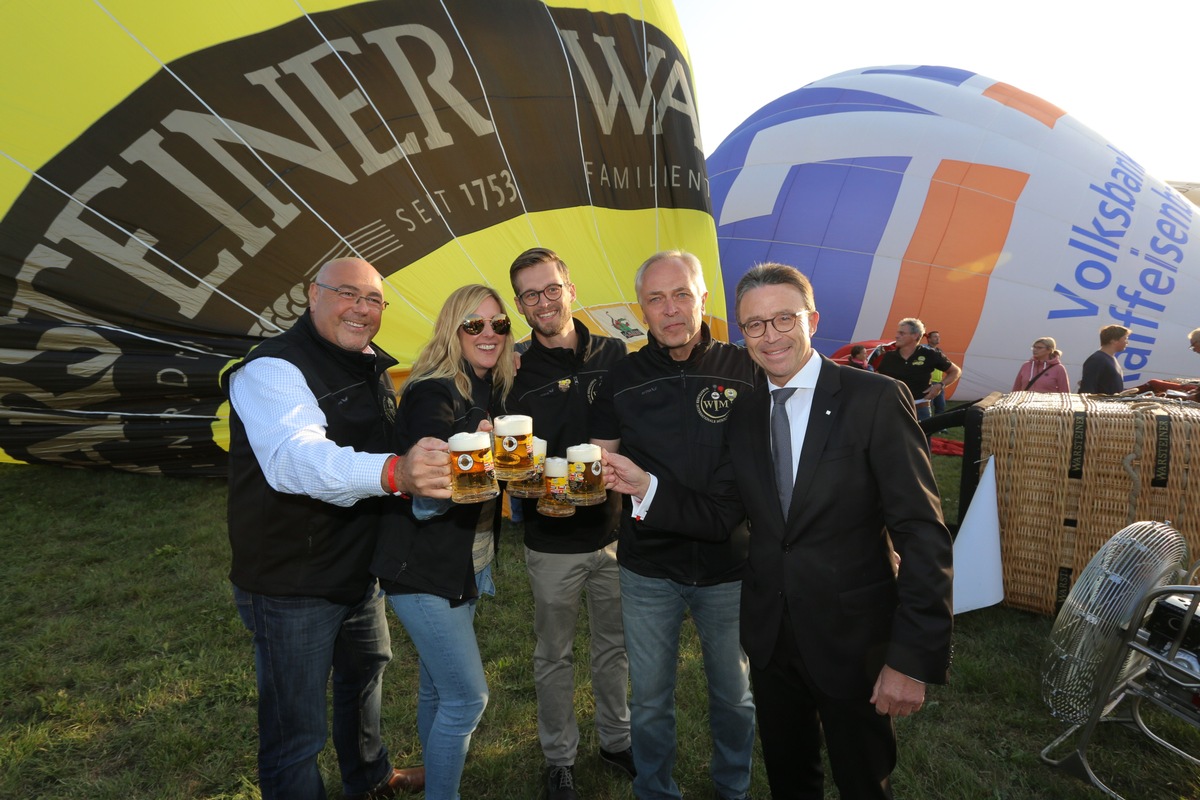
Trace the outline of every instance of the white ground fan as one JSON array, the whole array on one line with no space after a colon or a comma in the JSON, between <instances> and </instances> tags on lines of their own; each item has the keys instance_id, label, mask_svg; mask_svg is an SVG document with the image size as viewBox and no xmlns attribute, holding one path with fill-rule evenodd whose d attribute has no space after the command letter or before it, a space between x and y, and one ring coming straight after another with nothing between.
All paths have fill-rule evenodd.
<instances>
[{"instance_id":1,"label":"white ground fan","mask_svg":"<svg viewBox=\"0 0 1200 800\"><path fill-rule=\"evenodd\" d=\"M1040 753L1043 760L1089 782L1113 798L1121 798L1095 775L1085 753L1100 722L1119 722L1141 731L1150 739L1199 766L1200 760L1150 731L1139 712L1145 699L1200 729L1200 593L1195 579L1200 563L1187 570L1187 543L1175 529L1160 522L1138 522L1119 531L1098 551L1076 581L1055 621L1042 671L1042 694L1053 715L1072 726ZM1074 736L1073 750L1060 758L1052 758L1052 753Z\"/></svg>"}]
</instances>

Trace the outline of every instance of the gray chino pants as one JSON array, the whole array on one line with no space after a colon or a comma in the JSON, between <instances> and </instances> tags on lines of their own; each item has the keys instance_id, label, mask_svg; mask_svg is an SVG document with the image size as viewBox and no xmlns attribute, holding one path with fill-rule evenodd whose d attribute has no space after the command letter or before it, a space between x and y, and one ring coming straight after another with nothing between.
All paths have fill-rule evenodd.
<instances>
[{"instance_id":1,"label":"gray chino pants","mask_svg":"<svg viewBox=\"0 0 1200 800\"><path fill-rule=\"evenodd\" d=\"M601 748L611 751L626 750L630 745L630 718L628 706L628 663L624 643L619 576L615 542L602 550L581 554L560 554L537 552L526 548L526 564L535 603L534 679L538 703L539 738L547 763L555 767L575 764L580 734L574 708L574 642L581 597L586 593L590 635L591 682L595 703L595 725Z\"/></svg>"}]
</instances>

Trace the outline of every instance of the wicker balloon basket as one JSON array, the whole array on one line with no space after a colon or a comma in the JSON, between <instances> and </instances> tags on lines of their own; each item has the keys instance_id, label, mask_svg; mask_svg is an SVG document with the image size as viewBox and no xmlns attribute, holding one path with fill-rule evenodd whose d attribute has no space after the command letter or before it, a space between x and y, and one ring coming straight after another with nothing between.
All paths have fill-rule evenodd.
<instances>
[{"instance_id":1,"label":"wicker balloon basket","mask_svg":"<svg viewBox=\"0 0 1200 800\"><path fill-rule=\"evenodd\" d=\"M1200 404L1149 397L1100 398L1096 396L1017 392L1002 397L984 411L981 449L983 457L994 456L1006 605L1045 614L1055 614L1081 570L1113 533L1138 520L1156 520L1168 523L1185 536L1193 559L1200 555Z\"/></svg>"}]
</instances>

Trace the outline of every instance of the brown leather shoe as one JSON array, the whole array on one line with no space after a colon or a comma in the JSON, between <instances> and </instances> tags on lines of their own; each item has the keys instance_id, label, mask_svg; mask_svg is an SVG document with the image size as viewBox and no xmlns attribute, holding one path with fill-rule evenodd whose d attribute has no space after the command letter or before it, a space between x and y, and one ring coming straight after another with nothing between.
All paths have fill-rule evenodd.
<instances>
[{"instance_id":1,"label":"brown leather shoe","mask_svg":"<svg viewBox=\"0 0 1200 800\"><path fill-rule=\"evenodd\" d=\"M346 795L344 800L386 800L394 797L399 793L414 793L423 791L425 786L425 771L424 766L394 770L391 775L368 793L355 795Z\"/></svg>"}]
</instances>

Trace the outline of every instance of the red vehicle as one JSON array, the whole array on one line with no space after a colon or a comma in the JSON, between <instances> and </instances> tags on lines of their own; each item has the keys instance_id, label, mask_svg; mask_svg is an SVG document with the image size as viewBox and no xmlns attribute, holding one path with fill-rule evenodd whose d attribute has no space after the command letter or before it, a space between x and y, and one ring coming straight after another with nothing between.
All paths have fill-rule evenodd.
<instances>
[{"instance_id":1,"label":"red vehicle","mask_svg":"<svg viewBox=\"0 0 1200 800\"><path fill-rule=\"evenodd\" d=\"M875 370L884 352L895 349L895 342L875 339L848 343L837 350L829 358L841 365L846 365L849 359L850 352L855 345L862 345L866 350L868 364Z\"/></svg>"}]
</instances>

